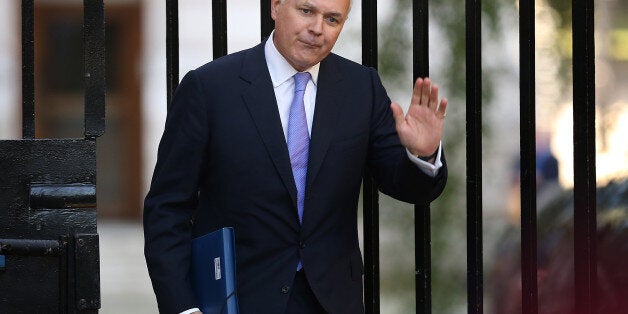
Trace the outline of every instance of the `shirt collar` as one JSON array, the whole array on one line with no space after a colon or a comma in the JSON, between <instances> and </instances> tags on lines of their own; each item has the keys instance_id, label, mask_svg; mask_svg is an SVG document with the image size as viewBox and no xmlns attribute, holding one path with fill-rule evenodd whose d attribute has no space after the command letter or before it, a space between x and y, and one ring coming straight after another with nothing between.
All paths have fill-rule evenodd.
<instances>
[{"instance_id":1,"label":"shirt collar","mask_svg":"<svg viewBox=\"0 0 628 314\"><path fill-rule=\"evenodd\" d=\"M265 48L265 55L266 61L274 88L275 88L292 78L298 71L291 66L288 62L279 52L273 42L274 29L266 41ZM316 85L320 67L320 63L318 63L305 71L311 74L313 83Z\"/></svg>"}]
</instances>

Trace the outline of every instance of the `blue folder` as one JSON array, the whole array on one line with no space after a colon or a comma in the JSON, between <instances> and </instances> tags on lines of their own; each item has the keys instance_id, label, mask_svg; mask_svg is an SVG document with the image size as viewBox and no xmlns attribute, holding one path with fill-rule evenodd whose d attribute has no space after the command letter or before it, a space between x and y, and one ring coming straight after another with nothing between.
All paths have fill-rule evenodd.
<instances>
[{"instance_id":1,"label":"blue folder","mask_svg":"<svg viewBox=\"0 0 628 314\"><path fill-rule=\"evenodd\" d=\"M236 289L235 264L235 241L233 228L227 227L196 238L192 240L192 277L193 285L199 305L199 309L205 314L239 314L238 307Z\"/></svg>"}]
</instances>

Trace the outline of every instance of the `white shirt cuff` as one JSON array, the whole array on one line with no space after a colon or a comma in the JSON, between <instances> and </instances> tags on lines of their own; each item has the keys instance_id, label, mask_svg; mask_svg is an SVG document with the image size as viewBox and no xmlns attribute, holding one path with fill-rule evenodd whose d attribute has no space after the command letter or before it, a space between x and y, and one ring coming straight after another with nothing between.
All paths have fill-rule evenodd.
<instances>
[{"instance_id":1,"label":"white shirt cuff","mask_svg":"<svg viewBox=\"0 0 628 314\"><path fill-rule=\"evenodd\" d=\"M435 177L438 173L438 171L443 165L441 161L442 141L439 145L434 165L428 162L427 162L410 153L409 149L405 149L409 158L420 170L426 174L431 177Z\"/></svg>"},{"instance_id":2,"label":"white shirt cuff","mask_svg":"<svg viewBox=\"0 0 628 314\"><path fill-rule=\"evenodd\" d=\"M187 310L180 313L181 314L190 314L196 312L200 312L200 309L196 308L192 308L192 309Z\"/></svg>"}]
</instances>

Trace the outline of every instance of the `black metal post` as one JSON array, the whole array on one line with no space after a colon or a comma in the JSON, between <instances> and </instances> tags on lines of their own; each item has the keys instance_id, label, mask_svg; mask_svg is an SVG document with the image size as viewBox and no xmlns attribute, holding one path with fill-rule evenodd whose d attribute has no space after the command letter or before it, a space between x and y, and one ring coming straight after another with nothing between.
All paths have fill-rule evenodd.
<instances>
[{"instance_id":1,"label":"black metal post","mask_svg":"<svg viewBox=\"0 0 628 314\"><path fill-rule=\"evenodd\" d=\"M595 73L594 14L594 0L572 0L573 56L573 90L574 182L574 234L575 308L577 313L597 313L597 269L596 246L597 233L596 226L596 191L595 94Z\"/></svg>"},{"instance_id":2,"label":"black metal post","mask_svg":"<svg viewBox=\"0 0 628 314\"><path fill-rule=\"evenodd\" d=\"M431 247L430 208L429 204L416 204L414 209L415 215L415 272L416 288L415 292L416 298L416 313L431 313ZM428 12L429 6L429 0L413 1L413 78L412 87L417 77L429 77L429 37L428 32L429 16Z\"/></svg>"},{"instance_id":3,"label":"black metal post","mask_svg":"<svg viewBox=\"0 0 628 314\"><path fill-rule=\"evenodd\" d=\"M468 313L483 313L483 285L482 232L482 124L481 116L482 102L481 35L481 0L466 0L466 116L467 186L467 273Z\"/></svg>"},{"instance_id":4,"label":"black metal post","mask_svg":"<svg viewBox=\"0 0 628 314\"><path fill-rule=\"evenodd\" d=\"M25 139L31 139L35 138L35 103L34 80L34 0L22 0L21 6L22 34L22 137Z\"/></svg>"},{"instance_id":5,"label":"black metal post","mask_svg":"<svg viewBox=\"0 0 628 314\"><path fill-rule=\"evenodd\" d=\"M105 91L106 87L105 72L105 30L104 7L103 0L84 0L84 32L83 36L84 46L84 79L85 93L84 98L85 114L85 118L84 134L86 138L95 138L101 136L105 130Z\"/></svg>"},{"instance_id":6,"label":"black metal post","mask_svg":"<svg viewBox=\"0 0 628 314\"><path fill-rule=\"evenodd\" d=\"M379 197L377 187L371 173L367 169L363 181L363 211L364 251L365 279L364 287L365 307L365 313L370 314L376 314L380 313L380 285L379 248Z\"/></svg>"},{"instance_id":7,"label":"black metal post","mask_svg":"<svg viewBox=\"0 0 628 314\"><path fill-rule=\"evenodd\" d=\"M268 37L274 28L274 21L271 16L271 9L270 0L260 0L260 10L261 32L261 39Z\"/></svg>"},{"instance_id":8,"label":"black metal post","mask_svg":"<svg viewBox=\"0 0 628 314\"><path fill-rule=\"evenodd\" d=\"M167 84L167 106L170 108L173 95L179 83L179 43L178 20L178 0L166 0L166 54L167 72L166 76Z\"/></svg>"},{"instance_id":9,"label":"black metal post","mask_svg":"<svg viewBox=\"0 0 628 314\"><path fill-rule=\"evenodd\" d=\"M213 58L216 59L223 56L227 54L227 5L226 0L212 0L212 10L213 40Z\"/></svg>"},{"instance_id":10,"label":"black metal post","mask_svg":"<svg viewBox=\"0 0 628 314\"><path fill-rule=\"evenodd\" d=\"M522 302L522 314L538 314L537 273L537 239L536 214L537 210L536 197L536 172L535 131L536 127L535 120L535 7L534 0L520 0L519 21L520 47L520 169L521 209L521 258Z\"/></svg>"},{"instance_id":11,"label":"black metal post","mask_svg":"<svg viewBox=\"0 0 628 314\"><path fill-rule=\"evenodd\" d=\"M380 313L379 254L379 197L376 183L369 170L366 169L363 181L363 208L365 280L365 313L374 314ZM377 0L362 0L362 64L377 69L378 65L377 17Z\"/></svg>"}]
</instances>

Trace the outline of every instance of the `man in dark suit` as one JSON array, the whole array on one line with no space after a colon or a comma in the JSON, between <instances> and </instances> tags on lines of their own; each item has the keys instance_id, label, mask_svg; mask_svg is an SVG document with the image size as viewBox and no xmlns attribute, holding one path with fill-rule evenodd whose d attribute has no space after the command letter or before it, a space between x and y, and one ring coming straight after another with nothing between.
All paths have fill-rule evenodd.
<instances>
[{"instance_id":1,"label":"man in dark suit","mask_svg":"<svg viewBox=\"0 0 628 314\"><path fill-rule=\"evenodd\" d=\"M257 46L213 61L186 74L175 93L158 152L158 159L144 211L145 255L160 309L164 313L190 313L198 310L190 280L190 242L192 238L229 225L235 229L238 297L241 313L363 313L362 288L363 267L357 232L357 206L363 172L367 166L374 175L381 191L400 200L412 203L433 201L441 192L446 182L446 167L440 144L447 101L438 102L438 88L427 79L418 79L414 87L410 108L405 116L400 106L390 101L375 71L330 53L350 10L350 0L271 0L271 14L277 25L269 39Z\"/></svg>"}]
</instances>

